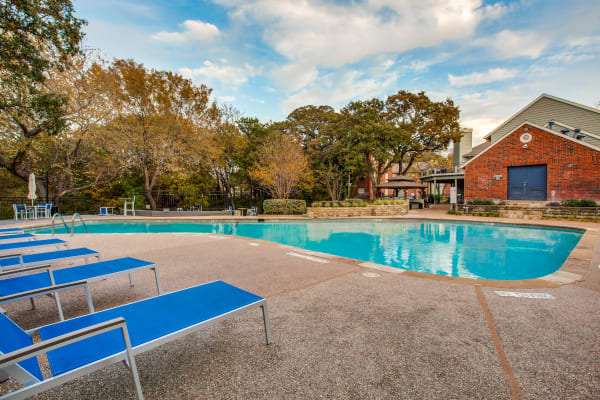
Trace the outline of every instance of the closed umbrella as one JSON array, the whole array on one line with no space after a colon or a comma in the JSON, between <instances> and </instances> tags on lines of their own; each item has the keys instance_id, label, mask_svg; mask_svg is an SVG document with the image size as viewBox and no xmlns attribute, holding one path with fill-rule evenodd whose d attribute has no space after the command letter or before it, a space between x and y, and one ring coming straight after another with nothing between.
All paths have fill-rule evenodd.
<instances>
[{"instance_id":1,"label":"closed umbrella","mask_svg":"<svg viewBox=\"0 0 600 400\"><path fill-rule=\"evenodd\" d=\"M31 200L32 202L32 207L34 201L37 197L36 190L36 184L35 175L36 174L32 173L29 176L29 181L28 186L29 192L27 198Z\"/></svg>"}]
</instances>

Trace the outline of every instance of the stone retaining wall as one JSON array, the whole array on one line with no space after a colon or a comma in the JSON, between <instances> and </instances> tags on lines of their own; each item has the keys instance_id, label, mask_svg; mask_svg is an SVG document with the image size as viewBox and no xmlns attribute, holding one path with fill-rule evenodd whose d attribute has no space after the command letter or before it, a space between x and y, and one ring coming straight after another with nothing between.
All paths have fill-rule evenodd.
<instances>
[{"instance_id":1,"label":"stone retaining wall","mask_svg":"<svg viewBox=\"0 0 600 400\"><path fill-rule=\"evenodd\" d=\"M467 205L464 207L469 209L467 214L484 214L491 213L504 218L527 219L556 219L569 220L592 221L600 221L600 207L538 207L526 206L504 205Z\"/></svg>"},{"instance_id":2,"label":"stone retaining wall","mask_svg":"<svg viewBox=\"0 0 600 400\"><path fill-rule=\"evenodd\" d=\"M307 207L307 216L313 218L331 218L350 217L373 216L386 216L405 215L408 211L408 204L397 204L393 205L369 205L365 207Z\"/></svg>"}]
</instances>

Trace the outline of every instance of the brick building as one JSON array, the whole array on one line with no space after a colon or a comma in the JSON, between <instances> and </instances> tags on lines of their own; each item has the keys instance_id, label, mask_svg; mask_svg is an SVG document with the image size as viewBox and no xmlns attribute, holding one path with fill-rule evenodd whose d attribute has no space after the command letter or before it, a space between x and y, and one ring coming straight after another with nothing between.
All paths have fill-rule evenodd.
<instances>
[{"instance_id":1,"label":"brick building","mask_svg":"<svg viewBox=\"0 0 600 400\"><path fill-rule=\"evenodd\" d=\"M486 136L487 141L463 156L465 200L476 199L526 200L535 201L559 201L567 199L592 199L600 201L600 110L543 94Z\"/></svg>"}]
</instances>

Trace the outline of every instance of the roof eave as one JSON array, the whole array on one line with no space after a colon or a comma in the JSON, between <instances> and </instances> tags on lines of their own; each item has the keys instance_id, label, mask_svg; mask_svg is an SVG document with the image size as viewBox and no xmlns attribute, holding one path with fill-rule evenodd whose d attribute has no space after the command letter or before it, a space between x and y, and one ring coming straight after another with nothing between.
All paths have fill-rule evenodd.
<instances>
[{"instance_id":1,"label":"roof eave","mask_svg":"<svg viewBox=\"0 0 600 400\"><path fill-rule=\"evenodd\" d=\"M585 142L564 135L552 130L533 123L526 121L505 135L497 141L469 160L461 167L464 168L469 164L495 146L516 131L525 125L528 125L552 134L564 139L569 140L573 142L600 152L600 148L597 147Z\"/></svg>"}]
</instances>

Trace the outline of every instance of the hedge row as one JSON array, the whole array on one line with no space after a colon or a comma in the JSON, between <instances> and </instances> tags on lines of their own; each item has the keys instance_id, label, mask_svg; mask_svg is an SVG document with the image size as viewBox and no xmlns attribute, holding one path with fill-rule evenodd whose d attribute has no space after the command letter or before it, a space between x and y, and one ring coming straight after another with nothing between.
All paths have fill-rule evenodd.
<instances>
[{"instance_id":1,"label":"hedge row","mask_svg":"<svg viewBox=\"0 0 600 400\"><path fill-rule=\"evenodd\" d=\"M570 200L565 200L561 202L562 206L567 207L596 207L597 205L596 201L588 199L568 199Z\"/></svg>"},{"instance_id":2,"label":"hedge row","mask_svg":"<svg viewBox=\"0 0 600 400\"><path fill-rule=\"evenodd\" d=\"M469 201L468 200L468 204L473 205L493 205L494 203L494 201L493 200L485 199L473 199Z\"/></svg>"},{"instance_id":3,"label":"hedge row","mask_svg":"<svg viewBox=\"0 0 600 400\"><path fill-rule=\"evenodd\" d=\"M265 214L276 214L293 215L297 214L301 215L306 213L306 200L288 199L268 199L263 201L263 210Z\"/></svg>"}]
</instances>

